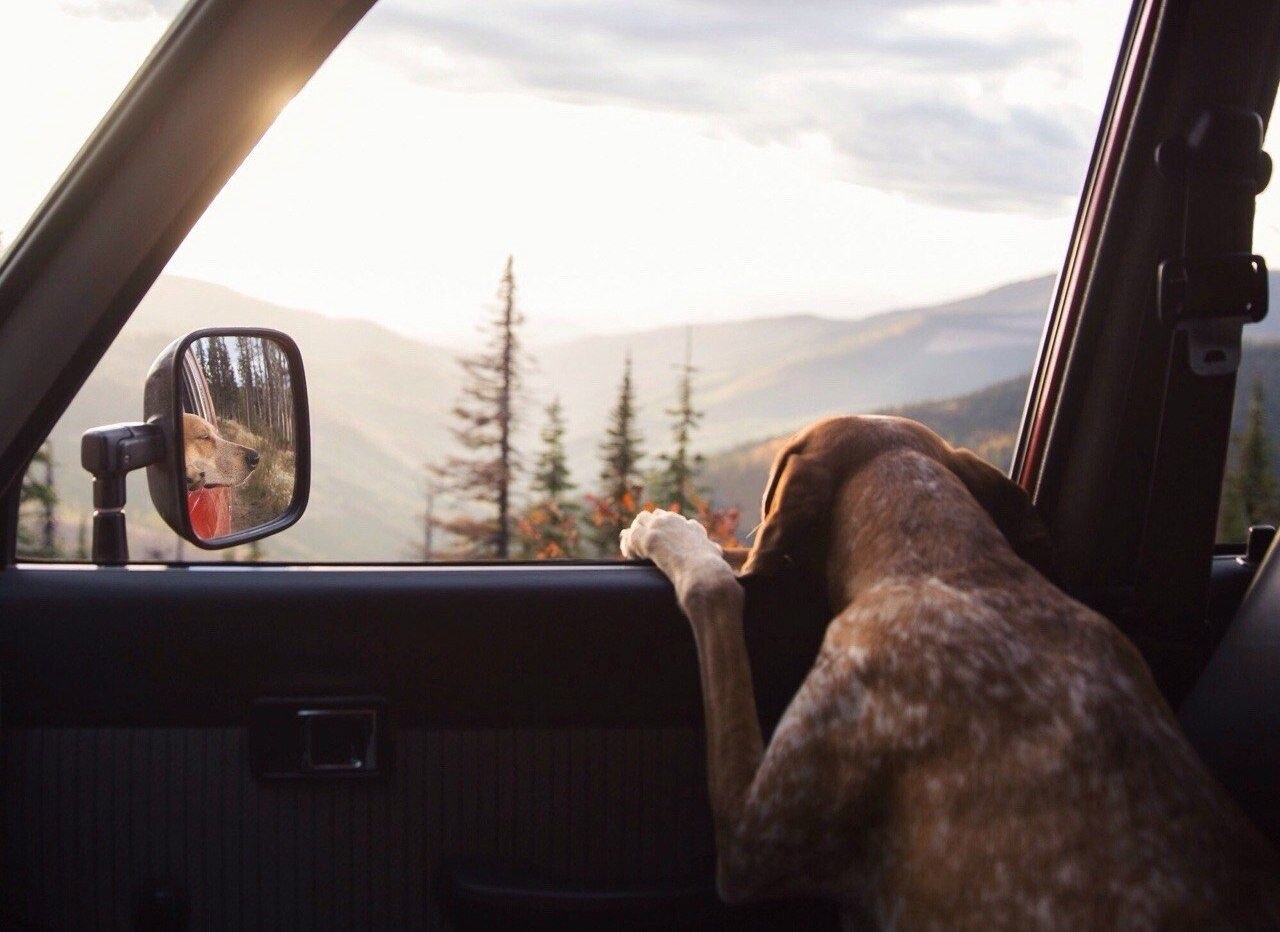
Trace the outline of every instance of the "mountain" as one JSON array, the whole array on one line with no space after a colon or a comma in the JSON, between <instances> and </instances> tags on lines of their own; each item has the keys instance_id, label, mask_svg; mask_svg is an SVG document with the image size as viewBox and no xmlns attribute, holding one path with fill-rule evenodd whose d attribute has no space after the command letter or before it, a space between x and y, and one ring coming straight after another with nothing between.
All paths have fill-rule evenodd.
<instances>
[{"instance_id":1,"label":"mountain","mask_svg":"<svg viewBox=\"0 0 1280 932\"><path fill-rule=\"evenodd\" d=\"M721 450L741 443L744 437L766 437L790 431L818 417L956 397L1027 372L1036 355L1054 288L1053 276L1039 276L944 304L895 311L852 320L801 315L649 330L617 336L595 336L565 342L540 350L541 376L530 383L544 396L553 380L563 397L569 429L568 448L577 468L586 463L590 471L577 474L594 479L596 436L614 397L626 353L632 354L639 402L639 426L649 451L659 450L669 439L667 408L673 403L676 366L683 356L686 337L692 340L698 406L706 413L699 436L703 450ZM1252 338L1280 338L1280 312L1248 330ZM1272 273L1273 293L1280 294L1280 273Z\"/></svg>"},{"instance_id":2,"label":"mountain","mask_svg":"<svg viewBox=\"0 0 1280 932\"><path fill-rule=\"evenodd\" d=\"M152 360L175 338L197 328L217 326L266 326L286 332L298 342L306 365L313 443L312 490L307 511L294 529L263 542L267 559L406 559L417 539L414 516L422 508L422 463L445 454L450 436L442 429L458 389L457 367L450 351L418 342L366 321L333 318L277 306L216 285L167 275L158 280L59 423L52 436L59 494L64 503L65 536L74 537L74 525L89 509L89 478L78 466L79 435L91 426L141 418L143 380ZM127 507L133 556L173 556L175 540L151 508L143 472L130 475Z\"/></svg>"},{"instance_id":3,"label":"mountain","mask_svg":"<svg viewBox=\"0 0 1280 932\"><path fill-rule=\"evenodd\" d=\"M886 409L882 413L898 414L925 423L954 445L967 447L1001 469L1010 467L1028 386L1028 376L1022 375L959 397ZM712 491L721 507L738 507L743 515L740 525L745 532L755 524L770 465L790 435L784 434L762 441L740 445L708 458L699 477L703 486ZM1228 464L1236 463L1238 436L1244 431L1253 384L1260 383L1264 393L1265 419L1273 442L1272 465L1280 484L1280 340L1250 338L1245 345L1233 411L1232 441L1228 452Z\"/></svg>"},{"instance_id":4,"label":"mountain","mask_svg":"<svg viewBox=\"0 0 1280 932\"><path fill-rule=\"evenodd\" d=\"M961 394L1026 371L1039 343L1052 288L1052 279L1044 277L1010 285L964 300L934 307L891 312L857 320L794 316L741 321L645 331L619 336L582 338L546 348L541 354L542 369L560 381L568 371L585 390L575 398L563 387L573 457L587 459L613 396L626 352L632 353L640 408L640 428L650 451L666 443L668 431L666 409L673 401L675 365L682 357L686 336L692 339L698 406L706 413L699 437L704 449L722 449L744 439L781 433L822 415L859 411Z\"/></svg>"},{"instance_id":5,"label":"mountain","mask_svg":"<svg viewBox=\"0 0 1280 932\"><path fill-rule=\"evenodd\" d=\"M1028 386L1028 376L1023 374L965 395L938 401L887 408L875 413L894 414L920 421L933 429L953 444L969 448L999 468L1007 468L1011 459ZM746 531L756 522L769 469L775 457L792 433L788 433L757 442L744 444L708 457L700 474L700 484L714 495L716 503L723 507L738 507L742 514L741 528Z\"/></svg>"},{"instance_id":6,"label":"mountain","mask_svg":"<svg viewBox=\"0 0 1280 932\"><path fill-rule=\"evenodd\" d=\"M783 435L822 415L920 405L930 399L957 398L1025 373L1034 357L1052 290L1052 278L1039 277L938 306L890 312L854 320L801 315L644 330L623 335L579 337L538 347L526 382L521 433L526 462L533 462L543 407L554 392L562 399L568 425L567 444L574 480L589 492L598 472L597 447L627 352L634 358L641 432L650 455L666 448L669 416L686 338L692 339L696 403L705 413L696 439L704 452L732 448L745 438ZM272 326L295 337L306 361L313 425L313 481L309 508L296 528L263 542L267 559L394 560L411 558L421 534L425 462L440 462L452 449L450 414L461 384L453 350L401 335L361 319L338 319L276 305L186 277L163 276L158 280L52 434L63 546L73 550L76 527L89 512L89 478L78 467L79 434L93 426L140 417L143 378L152 361L172 339L202 326ZM176 542L150 508L144 477L137 473L129 482L130 530L135 556L173 556ZM1011 404L1003 432L1015 425L1021 397ZM768 463L743 464L744 474L762 474ZM945 418L947 403L935 403L927 417ZM1280 336L1280 315L1262 328ZM992 457L1008 440L992 435ZM716 500L739 501L727 488Z\"/></svg>"}]
</instances>

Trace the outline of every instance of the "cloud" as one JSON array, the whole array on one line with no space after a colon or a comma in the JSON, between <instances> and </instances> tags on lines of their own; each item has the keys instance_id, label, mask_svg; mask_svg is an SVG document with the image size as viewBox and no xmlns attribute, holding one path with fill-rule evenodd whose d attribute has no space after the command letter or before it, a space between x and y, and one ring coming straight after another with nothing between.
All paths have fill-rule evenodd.
<instances>
[{"instance_id":1,"label":"cloud","mask_svg":"<svg viewBox=\"0 0 1280 932\"><path fill-rule=\"evenodd\" d=\"M932 202L960 208L1000 211L1050 210L1078 196L1087 148L1089 115L1073 111L1053 116L1022 106L999 108L994 114L981 113L965 99L912 100L870 104L833 132L833 144L855 164L857 174L874 186L901 191Z\"/></svg>"},{"instance_id":2,"label":"cloud","mask_svg":"<svg viewBox=\"0 0 1280 932\"><path fill-rule=\"evenodd\" d=\"M966 0L941 7L927 0L656 0L650 3L547 0L541 3L453 4L381 0L365 28L414 79L438 87L481 91L521 89L580 105L610 104L699 115L711 128L762 143L791 144L805 135L825 138L853 181L947 206L996 211L1056 211L1077 192L1097 115L1046 94L1037 99L1024 90L1025 85L1061 86L1077 77L1077 43L1026 17L1011 28L980 28L972 23L1001 22L1000 0Z\"/></svg>"},{"instance_id":3,"label":"cloud","mask_svg":"<svg viewBox=\"0 0 1280 932\"><path fill-rule=\"evenodd\" d=\"M395 62L415 82L458 91L524 90L578 105L611 105L699 116L711 132L732 134L764 145L817 137L827 142L847 180L938 204L982 211L1059 212L1077 193L1096 124L1096 111L1064 101L1060 90L1079 78L1079 41L1051 29L1044 18L1024 10L1052 6L1055 0L1015 3L1011 0L738 0L498 0L480 5L467 0L380 0L353 41L376 43L378 54ZM76 15L121 20L173 15L183 0L64 0L62 8Z\"/></svg>"}]
</instances>

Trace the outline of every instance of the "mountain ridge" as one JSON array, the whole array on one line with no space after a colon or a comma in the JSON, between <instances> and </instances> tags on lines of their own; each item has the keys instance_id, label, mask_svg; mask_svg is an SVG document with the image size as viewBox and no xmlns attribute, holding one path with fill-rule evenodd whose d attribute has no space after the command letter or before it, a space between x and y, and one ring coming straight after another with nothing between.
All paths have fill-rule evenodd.
<instances>
[{"instance_id":1,"label":"mountain ridge","mask_svg":"<svg viewBox=\"0 0 1280 932\"><path fill-rule=\"evenodd\" d=\"M421 535L426 462L440 463L454 449L448 427L461 384L455 349L416 340L361 317L330 317L241 294L225 286L176 276L160 277L55 429L52 437L64 527L72 529L89 511L89 480L78 467L79 435L91 427L140 417L143 378L153 359L170 341L193 329L210 326L266 326L287 331L299 344L306 364L313 425L313 478L310 508L296 527L263 543L270 559L394 560L412 558ZM779 436L823 415L915 405L974 392L1025 373L1035 356L1053 286L1053 277L1040 275L940 304L851 318L803 314L692 325L696 405L705 413L696 438L698 449L711 453L743 444L744 438ZM687 328L668 327L570 338L538 349L537 366L529 370L519 437L528 464L535 459L543 405L558 393L565 407L570 464L580 491L592 491L598 471L598 446L628 351L634 358L640 428L650 459L668 445L669 425ZM139 472L129 480L130 524L139 554L173 555L173 539L151 510L143 476Z\"/></svg>"}]
</instances>

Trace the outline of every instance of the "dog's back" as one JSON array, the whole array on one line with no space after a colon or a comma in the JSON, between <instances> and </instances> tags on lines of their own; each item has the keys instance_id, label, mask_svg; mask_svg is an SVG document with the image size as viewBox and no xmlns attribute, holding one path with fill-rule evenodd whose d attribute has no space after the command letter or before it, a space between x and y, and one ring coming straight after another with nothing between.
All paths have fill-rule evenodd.
<instances>
[{"instance_id":1,"label":"dog's back","mask_svg":"<svg viewBox=\"0 0 1280 932\"><path fill-rule=\"evenodd\" d=\"M898 926L1280 928L1277 858L1204 768L1189 746L1135 649L1109 622L1059 591L1016 556L962 484L943 467L919 457L908 466L887 456L850 484L840 508L856 516L835 547L874 549L873 537L902 522L927 521L927 532L906 535L917 552L885 557L851 586L852 598L830 627L823 653L846 665L861 702L858 727L870 731L880 760L876 792L881 796L864 853L867 889L883 924ZM905 511L884 489L910 494L918 496ZM848 746L866 754L866 734ZM849 569L836 552L836 575Z\"/></svg>"}]
</instances>

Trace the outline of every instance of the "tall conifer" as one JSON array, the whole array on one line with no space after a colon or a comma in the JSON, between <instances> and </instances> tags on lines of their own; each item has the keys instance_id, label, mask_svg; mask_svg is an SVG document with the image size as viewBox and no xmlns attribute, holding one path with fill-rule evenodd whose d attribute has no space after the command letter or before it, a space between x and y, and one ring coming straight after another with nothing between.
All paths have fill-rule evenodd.
<instances>
[{"instance_id":1,"label":"tall conifer","mask_svg":"<svg viewBox=\"0 0 1280 932\"><path fill-rule=\"evenodd\" d=\"M623 375L614 407L610 411L606 435L600 449L602 463L600 491L596 504L594 539L601 556L617 553L619 532L629 524L639 510L642 487L639 466L644 455L636 421L637 417L631 355L629 351L625 358Z\"/></svg>"},{"instance_id":2,"label":"tall conifer","mask_svg":"<svg viewBox=\"0 0 1280 932\"><path fill-rule=\"evenodd\" d=\"M577 486L571 481L564 442L565 428L560 400L557 396L545 409L546 421L540 433L542 445L531 481L532 500L521 515L517 525L524 556L541 559L574 557L579 555L578 505L566 496Z\"/></svg>"},{"instance_id":3,"label":"tall conifer","mask_svg":"<svg viewBox=\"0 0 1280 932\"><path fill-rule=\"evenodd\" d=\"M461 542L464 555L505 559L509 558L512 527L511 494L520 463L514 443L517 398L521 382L522 356L518 331L523 319L515 304L516 290L512 258L508 256L498 294L498 306L493 317L482 327L488 336L483 351L459 359L465 378L461 398L452 411L457 421L451 433L466 453L449 458L436 472L443 486L464 504L493 510L491 516L478 518L468 513L439 524Z\"/></svg>"},{"instance_id":4,"label":"tall conifer","mask_svg":"<svg viewBox=\"0 0 1280 932\"><path fill-rule=\"evenodd\" d=\"M692 435L703 414L693 406L692 375L696 371L692 364L692 330L686 332L685 356L677 391L677 404L665 410L672 418L672 451L659 455L664 464L655 479L651 497L658 506L676 510L688 517L696 516L700 500L695 484L695 474L703 459L702 455L691 452Z\"/></svg>"},{"instance_id":5,"label":"tall conifer","mask_svg":"<svg viewBox=\"0 0 1280 932\"><path fill-rule=\"evenodd\" d=\"M564 495L576 487L571 480L564 443L565 428L561 402L558 396L545 408L546 422L539 435L543 445L536 464L531 485L533 491L548 500L563 503Z\"/></svg>"},{"instance_id":6,"label":"tall conifer","mask_svg":"<svg viewBox=\"0 0 1280 932\"><path fill-rule=\"evenodd\" d=\"M58 499L54 481L51 443L47 440L35 454L22 480L19 492L18 551L23 555L49 558L59 556L56 539L55 511Z\"/></svg>"}]
</instances>

